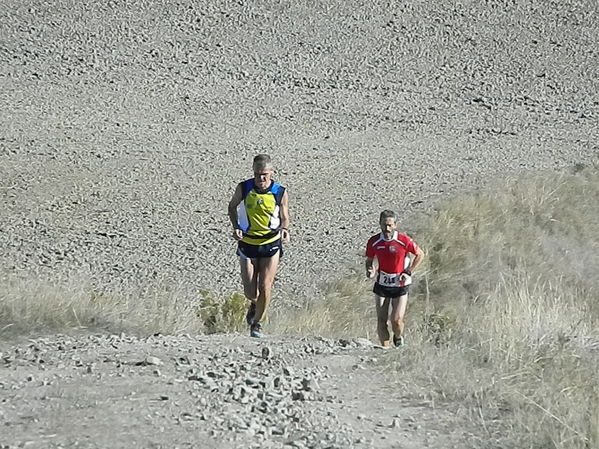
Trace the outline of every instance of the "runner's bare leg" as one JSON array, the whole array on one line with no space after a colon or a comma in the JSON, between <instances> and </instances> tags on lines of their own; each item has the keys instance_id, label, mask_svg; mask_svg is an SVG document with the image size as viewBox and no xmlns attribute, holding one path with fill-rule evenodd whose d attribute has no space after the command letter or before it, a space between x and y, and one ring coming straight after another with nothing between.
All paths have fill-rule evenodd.
<instances>
[{"instance_id":1,"label":"runner's bare leg","mask_svg":"<svg viewBox=\"0 0 599 449\"><path fill-rule=\"evenodd\" d=\"M406 294L397 298L393 298L392 302L391 323L392 328L393 332L396 337L403 336L404 330L404 320L408 299L408 295Z\"/></svg>"},{"instance_id":2,"label":"runner's bare leg","mask_svg":"<svg viewBox=\"0 0 599 449\"><path fill-rule=\"evenodd\" d=\"M258 270L256 269L257 261L256 259L251 259L239 256L241 271L241 276L244 289L244 294L246 298L253 302L255 302L258 296Z\"/></svg>"},{"instance_id":3,"label":"runner's bare leg","mask_svg":"<svg viewBox=\"0 0 599 449\"><path fill-rule=\"evenodd\" d=\"M377 332L382 346L390 346L390 336L388 326L389 313L389 309L390 299L381 297L375 294L375 299L377 318Z\"/></svg>"},{"instance_id":4,"label":"runner's bare leg","mask_svg":"<svg viewBox=\"0 0 599 449\"><path fill-rule=\"evenodd\" d=\"M271 300L272 285L278 268L280 256L280 252L278 250L275 255L259 259L258 264L258 295L256 303L256 312L254 316L254 320L259 323L264 317L265 311L267 310Z\"/></svg>"}]
</instances>

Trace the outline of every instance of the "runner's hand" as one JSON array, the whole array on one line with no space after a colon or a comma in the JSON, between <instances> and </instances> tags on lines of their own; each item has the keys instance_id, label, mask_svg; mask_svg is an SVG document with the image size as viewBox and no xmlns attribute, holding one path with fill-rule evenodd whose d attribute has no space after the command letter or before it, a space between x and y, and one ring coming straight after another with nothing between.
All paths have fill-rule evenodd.
<instances>
[{"instance_id":1,"label":"runner's hand","mask_svg":"<svg viewBox=\"0 0 599 449\"><path fill-rule=\"evenodd\" d=\"M402 272L400 275L400 281L401 283L405 283L410 282L411 278L411 275L406 272Z\"/></svg>"},{"instance_id":2,"label":"runner's hand","mask_svg":"<svg viewBox=\"0 0 599 449\"><path fill-rule=\"evenodd\" d=\"M281 236L283 243L289 243L290 239L290 233L288 229L284 228L282 229L281 230Z\"/></svg>"},{"instance_id":3,"label":"runner's hand","mask_svg":"<svg viewBox=\"0 0 599 449\"><path fill-rule=\"evenodd\" d=\"M233 237L234 239L239 241L240 240L243 238L243 232L241 229L237 228L233 230Z\"/></svg>"},{"instance_id":4,"label":"runner's hand","mask_svg":"<svg viewBox=\"0 0 599 449\"><path fill-rule=\"evenodd\" d=\"M373 267L369 269L368 269L366 273L367 278L372 279L375 277L376 271L374 267Z\"/></svg>"}]
</instances>

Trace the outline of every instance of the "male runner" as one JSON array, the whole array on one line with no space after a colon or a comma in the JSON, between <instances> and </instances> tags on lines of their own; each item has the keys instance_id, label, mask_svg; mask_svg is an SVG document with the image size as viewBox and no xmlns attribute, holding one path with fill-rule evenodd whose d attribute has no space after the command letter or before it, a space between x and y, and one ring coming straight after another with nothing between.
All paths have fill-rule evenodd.
<instances>
[{"instance_id":1,"label":"male runner","mask_svg":"<svg viewBox=\"0 0 599 449\"><path fill-rule=\"evenodd\" d=\"M408 297L408 292L412 274L422 261L424 257L424 253L410 237L397 231L396 213L387 209L381 212L379 221L382 232L371 237L367 243L366 254L366 274L368 278L376 278L373 290L375 297L377 316L377 328L379 339L384 347L390 347L390 335L388 327L389 315L389 307L391 304L391 324L393 332L393 342L395 346L404 346L404 319ZM374 257L378 262L378 271L374 266ZM407 257L408 253L415 255L413 260Z\"/></svg>"},{"instance_id":2,"label":"male runner","mask_svg":"<svg viewBox=\"0 0 599 449\"><path fill-rule=\"evenodd\" d=\"M282 243L289 243L289 225L288 196L285 188L272 180L273 168L270 156L260 153L253 160L254 177L238 184L228 206L228 214L234 229L233 236L238 242L237 253L239 257L245 296L251 301L246 318L250 329L250 337L263 338L261 322L270 303L272 286L280 258L283 254Z\"/></svg>"}]
</instances>

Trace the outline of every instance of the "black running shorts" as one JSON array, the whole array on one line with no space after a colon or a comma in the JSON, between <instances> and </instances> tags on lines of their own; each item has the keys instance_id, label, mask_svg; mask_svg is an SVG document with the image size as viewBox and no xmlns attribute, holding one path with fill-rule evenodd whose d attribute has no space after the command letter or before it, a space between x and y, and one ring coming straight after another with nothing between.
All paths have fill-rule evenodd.
<instances>
[{"instance_id":1,"label":"black running shorts","mask_svg":"<svg viewBox=\"0 0 599 449\"><path fill-rule=\"evenodd\" d=\"M375 282L373 289L373 292L380 297L389 298L396 298L407 294L409 290L409 286L399 287L389 287L380 285L378 282Z\"/></svg>"},{"instance_id":2,"label":"black running shorts","mask_svg":"<svg viewBox=\"0 0 599 449\"><path fill-rule=\"evenodd\" d=\"M240 257L251 259L266 258L271 257L280 251L280 257L284 256L283 255L283 248L282 244L281 239L275 241L268 244L262 245L254 245L241 241L238 242L238 246L237 253Z\"/></svg>"}]
</instances>

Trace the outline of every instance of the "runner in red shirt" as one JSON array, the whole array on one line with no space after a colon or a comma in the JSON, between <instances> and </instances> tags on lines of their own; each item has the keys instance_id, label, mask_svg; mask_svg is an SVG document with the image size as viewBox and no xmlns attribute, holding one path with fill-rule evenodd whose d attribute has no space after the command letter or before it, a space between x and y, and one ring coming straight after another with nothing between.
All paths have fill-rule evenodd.
<instances>
[{"instance_id":1,"label":"runner in red shirt","mask_svg":"<svg viewBox=\"0 0 599 449\"><path fill-rule=\"evenodd\" d=\"M410 237L397 231L397 224L395 212L385 209L380 215L380 224L382 232L371 237L367 243L366 254L366 271L367 277L375 279L374 289L377 314L377 327L378 335L382 345L386 347L391 345L388 324L390 315L393 334L393 342L395 346L403 346L404 321L412 272L419 266L424 257L424 253ZM373 265L376 257L378 264L378 269ZM414 255L413 259L407 256L408 253ZM389 305L391 305L391 313L389 314Z\"/></svg>"}]
</instances>

